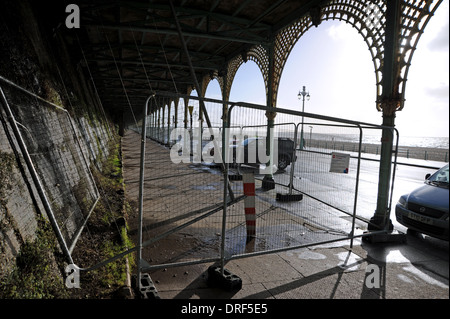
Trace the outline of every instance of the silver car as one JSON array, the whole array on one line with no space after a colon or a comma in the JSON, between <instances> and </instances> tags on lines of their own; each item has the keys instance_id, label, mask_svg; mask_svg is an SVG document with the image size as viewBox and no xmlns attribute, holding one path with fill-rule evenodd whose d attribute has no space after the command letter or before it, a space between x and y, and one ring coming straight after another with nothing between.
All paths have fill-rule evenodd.
<instances>
[{"instance_id":1,"label":"silver car","mask_svg":"<svg viewBox=\"0 0 450 319\"><path fill-rule=\"evenodd\" d=\"M424 185L420 187L408 194L402 195L396 205L396 218L399 223L414 231L426 234L430 236L449 241L449 165L447 164L432 175L427 174Z\"/></svg>"}]
</instances>

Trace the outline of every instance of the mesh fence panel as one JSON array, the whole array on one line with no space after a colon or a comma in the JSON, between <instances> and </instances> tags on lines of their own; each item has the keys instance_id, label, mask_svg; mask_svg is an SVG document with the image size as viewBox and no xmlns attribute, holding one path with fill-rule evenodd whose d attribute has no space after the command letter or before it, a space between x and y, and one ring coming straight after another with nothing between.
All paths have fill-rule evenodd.
<instances>
[{"instance_id":1,"label":"mesh fence panel","mask_svg":"<svg viewBox=\"0 0 450 319\"><path fill-rule=\"evenodd\" d=\"M161 109L168 106L155 100L148 119L147 137L154 141L148 143L145 166L143 239L145 248L144 259L152 261L152 265L188 262L198 260L218 260L222 257L231 258L251 254L282 250L351 238L354 233L353 222L358 218L362 231L368 221L358 215L358 187L373 187L374 181L361 179L361 156L370 147L371 160L366 169L378 169L381 127L365 127L354 122L317 116L308 117L297 112L286 112L279 110L273 124L268 126L267 108L228 104L227 109L232 115L222 113L224 101L208 100L205 104L212 126L208 127L193 107L186 120L182 122L184 126L170 129L165 138L161 138L161 123L158 119ZM255 191L250 195L244 191L249 179ZM229 119L224 128L219 122ZM135 125L135 130L140 133L140 125ZM135 133L134 137L138 144L139 134Z\"/></svg>"},{"instance_id":2,"label":"mesh fence panel","mask_svg":"<svg viewBox=\"0 0 450 319\"><path fill-rule=\"evenodd\" d=\"M70 116L67 111L43 100L30 93L13 85L6 84L2 86L8 103L19 128L27 150L41 182L43 190L47 197L59 228L68 247L74 247L77 237L90 213L94 207L99 196L78 138L80 133L73 124Z\"/></svg>"}]
</instances>

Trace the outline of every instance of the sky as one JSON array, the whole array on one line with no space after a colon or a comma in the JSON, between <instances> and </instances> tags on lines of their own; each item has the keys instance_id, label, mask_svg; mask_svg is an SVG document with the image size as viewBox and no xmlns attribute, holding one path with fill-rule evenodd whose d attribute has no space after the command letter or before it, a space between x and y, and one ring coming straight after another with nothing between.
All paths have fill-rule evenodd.
<instances>
[{"instance_id":1,"label":"sky","mask_svg":"<svg viewBox=\"0 0 450 319\"><path fill-rule=\"evenodd\" d=\"M299 39L289 56L282 74L278 93L277 106L301 111L302 105L297 93L305 86L310 95L310 100L305 102L305 112L342 118L374 124L382 124L382 113L376 110L376 82L373 62L368 48L361 35L347 23L336 21L324 21L318 28L312 27ZM416 137L449 137L449 1L443 1L426 27L412 59L405 91L405 105L402 111L397 112L395 124L401 136ZM265 90L262 76L255 62L249 61L240 67L233 82L229 101L243 101L265 105ZM220 90L217 81L211 81L206 92L206 97L221 99Z\"/></svg>"}]
</instances>

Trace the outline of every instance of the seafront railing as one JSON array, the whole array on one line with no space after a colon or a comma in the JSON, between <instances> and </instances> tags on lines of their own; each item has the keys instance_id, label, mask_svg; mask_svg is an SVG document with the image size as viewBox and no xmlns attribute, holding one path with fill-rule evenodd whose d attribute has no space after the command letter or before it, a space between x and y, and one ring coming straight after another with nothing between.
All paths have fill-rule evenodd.
<instances>
[{"instance_id":1,"label":"seafront railing","mask_svg":"<svg viewBox=\"0 0 450 319\"><path fill-rule=\"evenodd\" d=\"M423 147L403 146L399 146L397 156L402 158L435 161L444 162L448 162L448 156L449 150L441 148ZM354 142L346 142L329 140L311 139L305 139L305 145L307 149L330 149L340 151L356 152L358 149L358 143ZM380 145L369 143L362 143L362 147L361 152L364 154L372 154L379 155L381 150ZM400 141L401 143L401 136Z\"/></svg>"}]
</instances>

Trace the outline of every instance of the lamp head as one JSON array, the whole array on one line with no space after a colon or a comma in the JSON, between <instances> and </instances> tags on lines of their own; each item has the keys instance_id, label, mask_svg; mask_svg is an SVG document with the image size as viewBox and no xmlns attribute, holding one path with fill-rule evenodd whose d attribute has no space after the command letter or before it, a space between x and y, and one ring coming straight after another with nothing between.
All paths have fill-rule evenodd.
<instances>
[{"instance_id":1,"label":"lamp head","mask_svg":"<svg viewBox=\"0 0 450 319\"><path fill-rule=\"evenodd\" d=\"M309 102L310 96L309 92L306 91L306 86L303 86L303 90L301 91L299 91L298 96L299 99L303 98L301 97L305 98L306 96L306 98Z\"/></svg>"}]
</instances>

